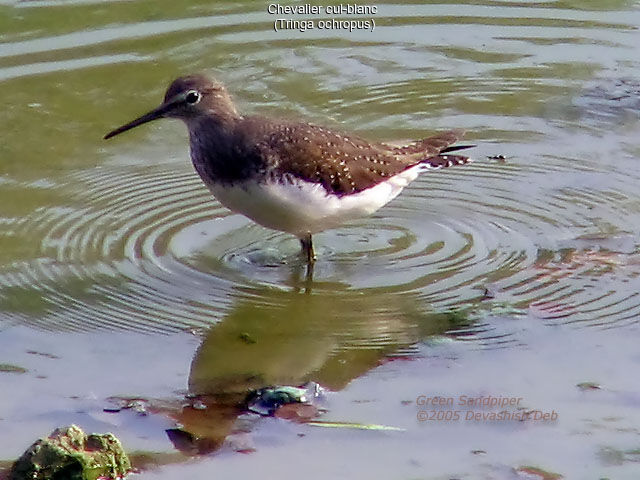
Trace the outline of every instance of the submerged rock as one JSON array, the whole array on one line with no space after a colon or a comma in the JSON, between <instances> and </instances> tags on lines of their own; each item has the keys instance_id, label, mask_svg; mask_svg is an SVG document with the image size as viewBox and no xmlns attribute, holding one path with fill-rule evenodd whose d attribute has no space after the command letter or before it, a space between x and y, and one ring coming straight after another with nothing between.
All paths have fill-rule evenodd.
<instances>
[{"instance_id":1,"label":"submerged rock","mask_svg":"<svg viewBox=\"0 0 640 480\"><path fill-rule=\"evenodd\" d=\"M15 462L9 475L9 480L89 480L121 478L131 471L131 464L118 439L109 432L103 435L95 434L86 435L78 426L72 425L68 427L56 429L46 438L39 439Z\"/></svg>"}]
</instances>

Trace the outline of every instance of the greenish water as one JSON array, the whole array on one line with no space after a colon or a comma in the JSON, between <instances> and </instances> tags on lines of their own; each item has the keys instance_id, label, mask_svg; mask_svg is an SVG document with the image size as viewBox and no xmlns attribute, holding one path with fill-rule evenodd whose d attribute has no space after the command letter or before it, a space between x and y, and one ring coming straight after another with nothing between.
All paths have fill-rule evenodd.
<instances>
[{"instance_id":1,"label":"greenish water","mask_svg":"<svg viewBox=\"0 0 640 480\"><path fill-rule=\"evenodd\" d=\"M638 420L637 358L632 340L638 334L640 203L637 199L640 116L639 45L640 11L635 2L432 2L376 3L375 30L274 30L274 17L263 2L73 1L0 1L0 230L0 362L27 372L0 372L5 392L0 404L0 459L15 458L36 438L67 422L119 434L127 449L167 454L153 462L176 464L140 474L145 478L207 478L211 472L243 477L258 471L269 477L309 463L323 466L307 474L315 477L432 478L512 478L514 468L532 464L577 479L591 472L613 478L633 478ZM105 143L103 134L158 104L173 77L202 70L226 82L243 112L302 119L389 142L422 138L440 129L464 128L475 147L473 165L425 174L379 213L315 237L319 258L312 284L304 283L296 238L261 228L221 207L202 185L189 163L185 128L177 122L156 122ZM329 419L402 426L404 434L333 431L268 419L254 421L248 433L237 425L237 411L210 402L204 411L183 406L186 394L232 394L274 383L297 384L313 380L336 392L326 398ZM526 398L527 407L559 411L560 421L550 424L489 422L427 425L416 420L416 406L405 405L420 394L511 395ZM163 432L177 421L215 445L216 456L185 465ZM153 414L143 420L130 413L104 414L110 397L146 399ZM587 380L604 384L602 390L583 392L574 386ZM256 447L251 456L234 453L244 441Z\"/></svg>"}]
</instances>

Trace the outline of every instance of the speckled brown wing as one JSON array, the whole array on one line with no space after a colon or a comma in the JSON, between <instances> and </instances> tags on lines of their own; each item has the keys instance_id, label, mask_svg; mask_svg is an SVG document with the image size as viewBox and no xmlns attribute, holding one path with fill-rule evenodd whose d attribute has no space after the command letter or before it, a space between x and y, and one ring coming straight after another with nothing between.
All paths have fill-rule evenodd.
<instances>
[{"instance_id":1,"label":"speckled brown wing","mask_svg":"<svg viewBox=\"0 0 640 480\"><path fill-rule=\"evenodd\" d=\"M262 154L269 158L275 175L291 176L312 182L322 184L327 191L339 195L356 193L371 187L419 163L427 162L436 168L453 164L438 157L441 151L460 138L461 131L454 131L440 134L404 147L395 147L380 143L370 143L360 138L335 132L322 127L306 124L271 125L271 130L260 147Z\"/></svg>"}]
</instances>

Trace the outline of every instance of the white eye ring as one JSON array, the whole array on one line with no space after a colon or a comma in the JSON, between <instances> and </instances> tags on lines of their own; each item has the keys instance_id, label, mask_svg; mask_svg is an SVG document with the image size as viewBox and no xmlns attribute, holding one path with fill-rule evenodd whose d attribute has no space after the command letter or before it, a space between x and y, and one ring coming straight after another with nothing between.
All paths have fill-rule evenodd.
<instances>
[{"instance_id":1,"label":"white eye ring","mask_svg":"<svg viewBox=\"0 0 640 480\"><path fill-rule=\"evenodd\" d=\"M185 101L189 104L194 104L198 103L201 99L201 95L198 91L194 90L191 90L186 93L185 97Z\"/></svg>"}]
</instances>

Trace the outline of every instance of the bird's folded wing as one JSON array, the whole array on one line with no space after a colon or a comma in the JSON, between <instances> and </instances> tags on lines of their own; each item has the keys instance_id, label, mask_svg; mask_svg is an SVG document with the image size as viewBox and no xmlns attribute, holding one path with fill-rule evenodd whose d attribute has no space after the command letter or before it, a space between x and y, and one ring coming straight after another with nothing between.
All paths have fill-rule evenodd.
<instances>
[{"instance_id":1,"label":"bird's folded wing","mask_svg":"<svg viewBox=\"0 0 640 480\"><path fill-rule=\"evenodd\" d=\"M277 175L290 176L314 183L322 184L328 192L340 195L355 193L371 187L415 165L426 161L432 157L437 157L441 151L459 139L463 132L457 130L439 134L403 147L394 147L380 143L370 143L353 135L347 135L309 124L283 124L271 129L270 133L260 145L261 153L267 155L273 164L273 170Z\"/></svg>"}]
</instances>

